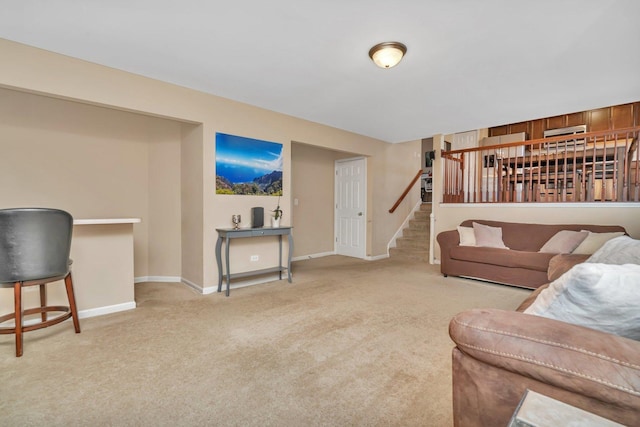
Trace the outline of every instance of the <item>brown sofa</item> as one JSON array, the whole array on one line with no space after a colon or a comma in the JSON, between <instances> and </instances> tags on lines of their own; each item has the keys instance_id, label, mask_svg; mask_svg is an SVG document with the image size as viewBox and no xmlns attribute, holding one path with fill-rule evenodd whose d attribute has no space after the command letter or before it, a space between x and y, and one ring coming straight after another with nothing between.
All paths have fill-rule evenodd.
<instances>
[{"instance_id":1,"label":"brown sofa","mask_svg":"<svg viewBox=\"0 0 640 427\"><path fill-rule=\"evenodd\" d=\"M439 233L437 238L441 251L441 271L444 275L460 276L485 280L533 289L537 288L548 281L547 277L550 261L556 254L538 252L547 241L559 231L564 230L570 230L575 231L586 230L599 233L620 231L625 232L624 227L618 226L589 225L581 224L535 224L517 223L482 220L466 220L459 225L466 227L472 227L473 222L502 228L502 235L504 243L509 249L481 247L459 246L460 238L457 230L450 230Z\"/></svg>"}]
</instances>

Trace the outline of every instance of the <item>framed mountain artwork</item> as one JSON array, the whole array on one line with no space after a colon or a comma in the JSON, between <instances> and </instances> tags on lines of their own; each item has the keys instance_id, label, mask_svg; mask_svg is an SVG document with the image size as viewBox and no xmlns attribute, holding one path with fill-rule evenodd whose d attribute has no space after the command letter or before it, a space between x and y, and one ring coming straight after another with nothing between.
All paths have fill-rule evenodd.
<instances>
[{"instance_id":1,"label":"framed mountain artwork","mask_svg":"<svg viewBox=\"0 0 640 427\"><path fill-rule=\"evenodd\" d=\"M216 133L216 194L245 195L269 195L278 196L282 195L282 188L283 178L282 169L283 163L282 154L283 144L221 133Z\"/></svg>"}]
</instances>

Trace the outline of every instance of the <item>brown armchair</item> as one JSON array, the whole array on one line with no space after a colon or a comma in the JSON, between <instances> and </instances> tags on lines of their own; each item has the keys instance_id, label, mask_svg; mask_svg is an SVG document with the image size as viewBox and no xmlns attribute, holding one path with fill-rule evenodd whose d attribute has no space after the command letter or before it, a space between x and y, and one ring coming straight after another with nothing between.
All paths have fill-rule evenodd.
<instances>
[{"instance_id":1,"label":"brown armchair","mask_svg":"<svg viewBox=\"0 0 640 427\"><path fill-rule=\"evenodd\" d=\"M457 347L453 351L453 399L454 425L458 427L507 425L526 389L532 390L620 423L631 426L640 424L640 342L599 331L521 312L492 309L476 309L461 313L451 320L449 332ZM527 308L525 303L518 311Z\"/></svg>"}]
</instances>

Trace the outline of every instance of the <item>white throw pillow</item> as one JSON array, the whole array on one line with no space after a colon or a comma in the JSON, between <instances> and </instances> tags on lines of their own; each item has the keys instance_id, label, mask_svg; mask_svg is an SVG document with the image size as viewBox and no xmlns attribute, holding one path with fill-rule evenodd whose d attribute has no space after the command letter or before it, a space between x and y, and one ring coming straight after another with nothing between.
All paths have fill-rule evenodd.
<instances>
[{"instance_id":1,"label":"white throw pillow","mask_svg":"<svg viewBox=\"0 0 640 427\"><path fill-rule=\"evenodd\" d=\"M640 264L640 240L633 239L628 236L620 236L608 241L584 262L594 263L615 264L621 265L624 264Z\"/></svg>"},{"instance_id":2,"label":"white throw pillow","mask_svg":"<svg viewBox=\"0 0 640 427\"><path fill-rule=\"evenodd\" d=\"M496 248L509 249L504 243L502 239L502 228L498 227L492 227L474 222L472 223L473 227L475 236L476 246L485 247L492 247Z\"/></svg>"},{"instance_id":3,"label":"white throw pillow","mask_svg":"<svg viewBox=\"0 0 640 427\"><path fill-rule=\"evenodd\" d=\"M572 253L577 254L587 254L591 255L604 245L607 241L620 236L624 235L624 232L595 233L587 230L580 230L583 231L588 231L589 235L587 237Z\"/></svg>"},{"instance_id":4,"label":"white throw pillow","mask_svg":"<svg viewBox=\"0 0 640 427\"><path fill-rule=\"evenodd\" d=\"M618 265L587 263L580 263L552 283L540 293L532 305L527 308L524 313L537 315L591 328L640 341L640 280L640 265L632 264Z\"/></svg>"},{"instance_id":5,"label":"white throw pillow","mask_svg":"<svg viewBox=\"0 0 640 427\"><path fill-rule=\"evenodd\" d=\"M474 230L472 227L468 227L458 226L457 228L460 238L460 242L459 246L476 246L476 242Z\"/></svg>"},{"instance_id":6,"label":"white throw pillow","mask_svg":"<svg viewBox=\"0 0 640 427\"><path fill-rule=\"evenodd\" d=\"M557 233L547 241L539 251L541 253L554 253L558 254L563 253L570 253L578 247L588 236L588 232L580 231L562 230Z\"/></svg>"}]
</instances>

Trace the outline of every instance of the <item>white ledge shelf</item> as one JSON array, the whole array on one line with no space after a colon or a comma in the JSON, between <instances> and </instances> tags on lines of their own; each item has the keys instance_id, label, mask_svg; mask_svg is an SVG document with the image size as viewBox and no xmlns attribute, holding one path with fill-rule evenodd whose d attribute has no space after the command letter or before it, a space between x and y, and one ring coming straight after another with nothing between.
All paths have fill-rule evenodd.
<instances>
[{"instance_id":1,"label":"white ledge shelf","mask_svg":"<svg viewBox=\"0 0 640 427\"><path fill-rule=\"evenodd\" d=\"M141 222L141 218L105 218L103 219L74 219L73 224L76 225L94 225L117 224L132 224Z\"/></svg>"}]
</instances>

